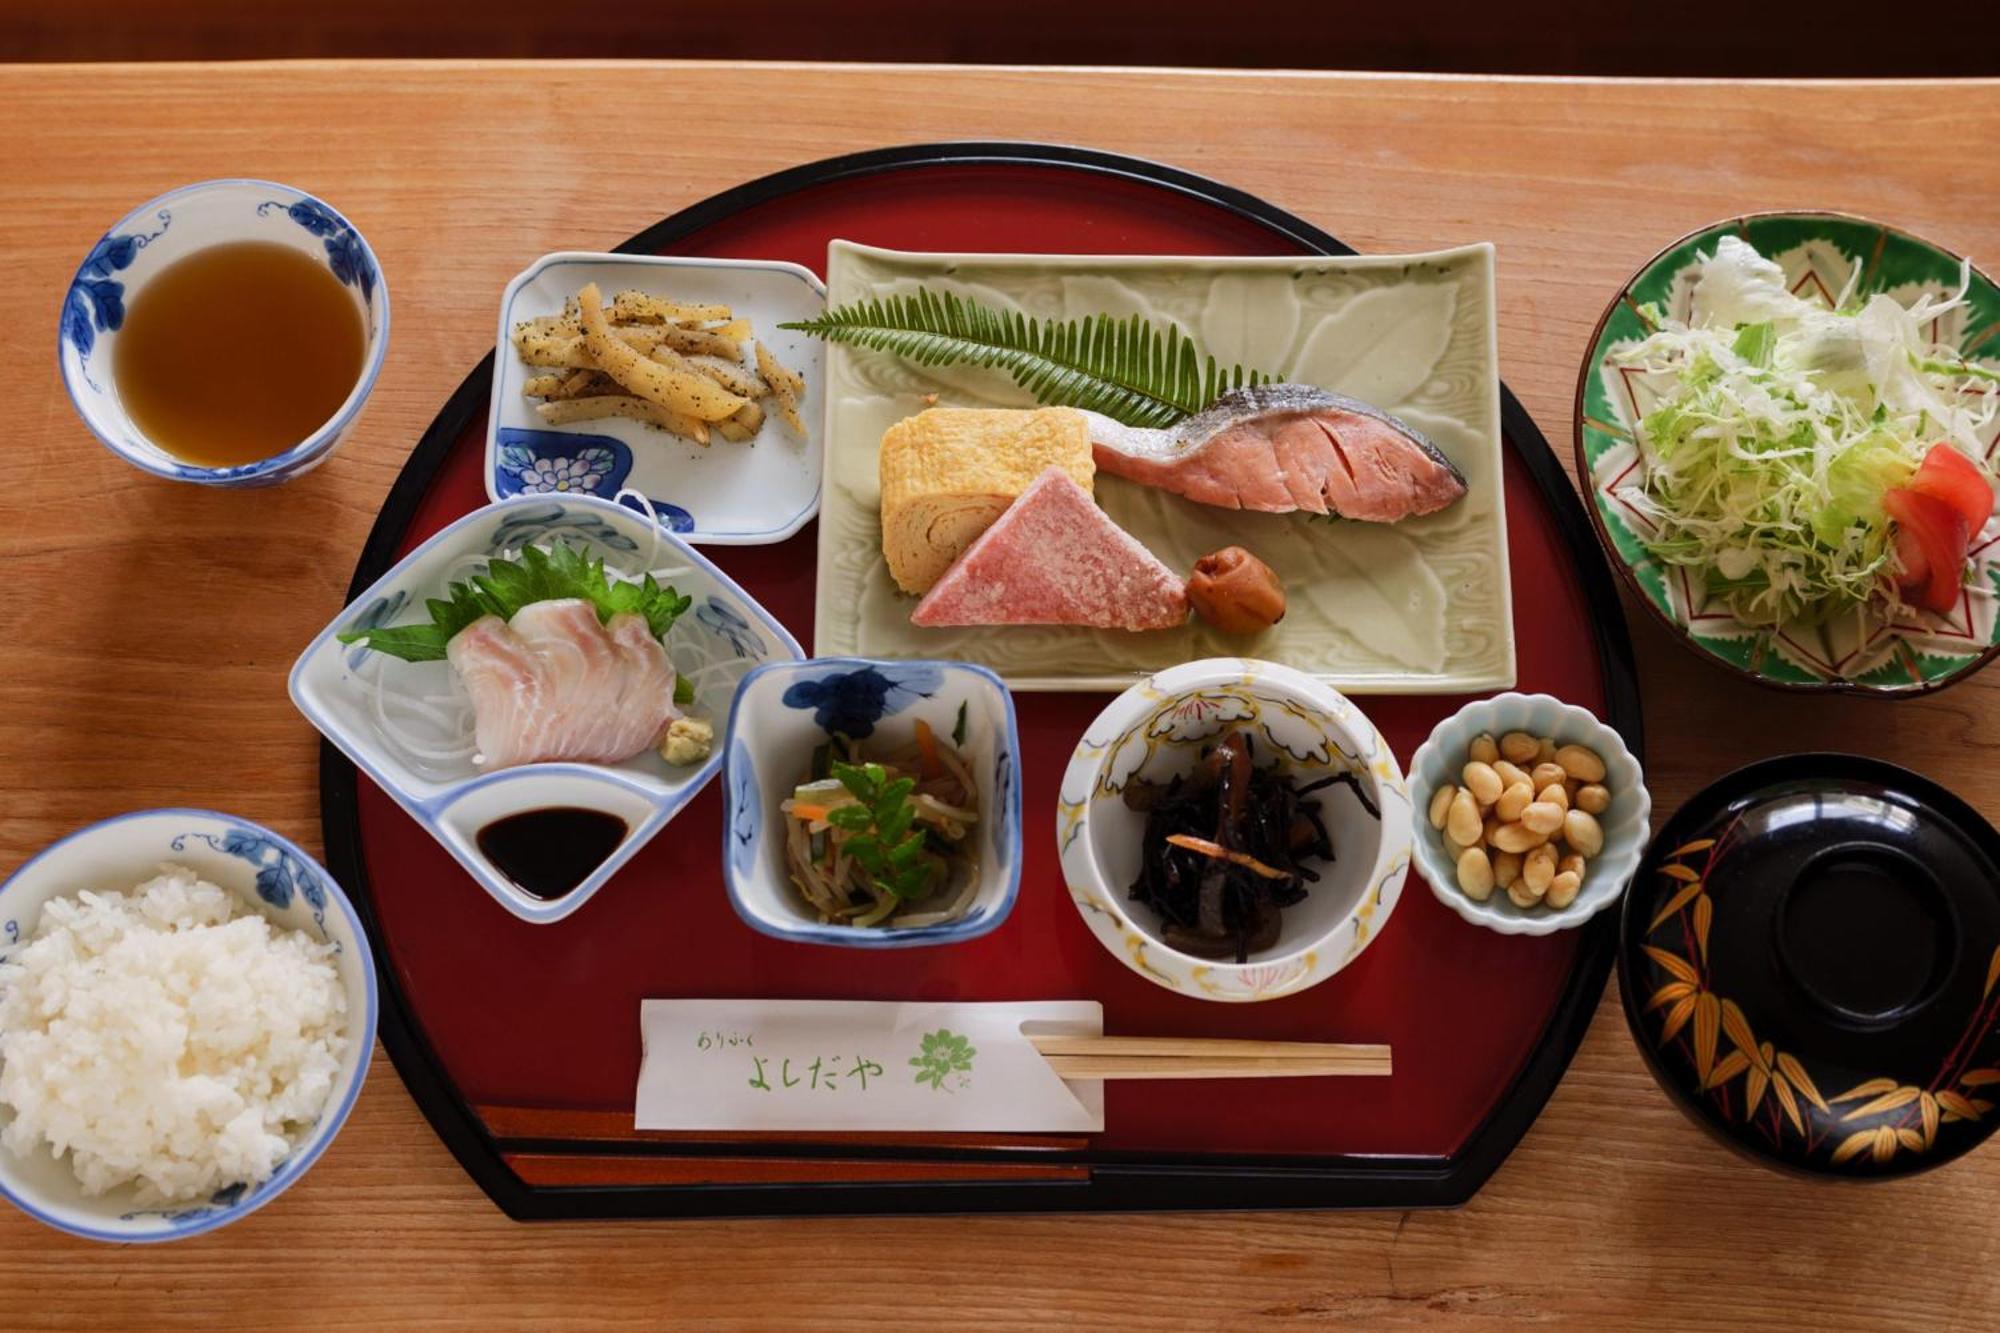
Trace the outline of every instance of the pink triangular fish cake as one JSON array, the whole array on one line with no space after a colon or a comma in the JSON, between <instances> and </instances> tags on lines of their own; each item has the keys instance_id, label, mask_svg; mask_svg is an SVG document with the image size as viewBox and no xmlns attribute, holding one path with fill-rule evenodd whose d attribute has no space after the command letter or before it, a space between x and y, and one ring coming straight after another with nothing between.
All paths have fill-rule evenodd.
<instances>
[{"instance_id":1,"label":"pink triangular fish cake","mask_svg":"<svg viewBox=\"0 0 2000 1333\"><path fill-rule=\"evenodd\" d=\"M1187 607L1184 580L1116 525L1078 484L1057 468L1043 472L949 568L915 608L911 623L928 627L996 624L1061 624L1132 630L1171 628L1185 622Z\"/></svg>"}]
</instances>

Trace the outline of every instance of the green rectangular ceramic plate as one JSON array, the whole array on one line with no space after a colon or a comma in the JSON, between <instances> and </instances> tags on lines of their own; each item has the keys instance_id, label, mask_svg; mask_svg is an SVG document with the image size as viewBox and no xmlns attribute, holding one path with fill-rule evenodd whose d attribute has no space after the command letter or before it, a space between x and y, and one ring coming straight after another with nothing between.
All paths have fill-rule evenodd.
<instances>
[{"instance_id":1,"label":"green rectangular ceramic plate","mask_svg":"<svg viewBox=\"0 0 2000 1333\"><path fill-rule=\"evenodd\" d=\"M928 405L1033 406L1032 400L1000 371L919 367L889 354L838 344L828 346L825 485L820 516L815 651L819 655L959 659L989 666L1017 689L1122 689L1160 668L1211 655L1255 656L1286 663L1345 690L1366 693L1478 693L1514 685L1515 660L1501 468L1493 251L1485 244L1421 255L1311 258L1027 256L904 253L834 241L828 254L829 307L929 287L1045 319L1104 313L1176 322L1213 357L1352 395L1395 413L1436 442L1466 475L1470 493L1440 514L1387 525L1219 509L1103 475L1095 493L1108 514L1170 567L1186 572L1203 553L1241 544L1276 569L1288 589L1288 613L1278 626L1250 640L1219 635L1198 621L1171 631L1135 633L1044 625L924 630L908 623L914 600L896 590L881 553L877 456L884 430Z\"/></svg>"}]
</instances>

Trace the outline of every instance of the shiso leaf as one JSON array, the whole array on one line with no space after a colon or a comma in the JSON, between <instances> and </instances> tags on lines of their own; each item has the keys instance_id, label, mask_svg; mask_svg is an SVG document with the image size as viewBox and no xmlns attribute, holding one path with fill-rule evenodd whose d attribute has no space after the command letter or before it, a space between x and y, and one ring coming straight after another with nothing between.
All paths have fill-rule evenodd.
<instances>
[{"instance_id":1,"label":"shiso leaf","mask_svg":"<svg viewBox=\"0 0 2000 1333\"><path fill-rule=\"evenodd\" d=\"M451 584L446 597L427 600L429 622L342 632L336 637L344 644L364 644L368 649L411 662L445 659L447 645L457 633L488 614L507 620L528 604L575 597L593 604L602 622L620 613L643 615L653 636L662 638L692 600L658 584L650 574L638 582L612 581L606 575L603 562L564 542L545 550L534 546L525 547L517 559L497 558L468 580Z\"/></svg>"}]
</instances>

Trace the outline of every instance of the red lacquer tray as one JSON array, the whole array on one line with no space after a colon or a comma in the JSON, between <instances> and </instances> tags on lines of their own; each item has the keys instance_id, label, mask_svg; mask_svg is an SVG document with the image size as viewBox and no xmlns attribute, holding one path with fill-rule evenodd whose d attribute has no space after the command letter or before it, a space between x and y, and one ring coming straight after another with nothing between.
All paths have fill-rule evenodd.
<instances>
[{"instance_id":1,"label":"red lacquer tray","mask_svg":"<svg viewBox=\"0 0 2000 1333\"><path fill-rule=\"evenodd\" d=\"M1413 880L1384 936L1348 970L1298 997L1249 1006L1206 1003L1165 992L1128 971L1090 936L1061 884L1053 830L1056 787L1075 740L1104 696L1022 695L1025 870L1018 906L1002 928L976 942L932 949L864 952L775 942L739 923L722 891L719 787L713 785L574 918L533 926L500 911L439 845L331 748L323 750L323 822L329 865L359 905L382 964L384 1042L411 1091L461 1163L516 1218L967 1210L1446 1205L1465 1201L1506 1157L1553 1090L1593 1011L1610 963L1611 913L1587 928L1540 939L1500 937L1462 922ZM642 998L742 996L943 1000L1097 998L1109 1032L1392 1042L1397 1072L1390 1078L1109 1084L1106 1133L1090 1137L642 1134L631 1129ZM748 184L673 216L621 247L627 251L791 260L819 270L834 237L911 250L1136 254L1349 253L1329 235L1250 196L1179 171L1093 152L1026 145L958 144L886 150L811 164ZM1569 481L1517 401L1502 395L1520 685L1594 708L1638 751L1640 717L1631 650L1614 590ZM458 388L410 459L366 545L352 585L359 591L430 533L484 501L480 468L491 357ZM815 530L778 545L709 551L804 642L811 642ZM1404 760L1459 699L1410 696L1362 700Z\"/></svg>"}]
</instances>

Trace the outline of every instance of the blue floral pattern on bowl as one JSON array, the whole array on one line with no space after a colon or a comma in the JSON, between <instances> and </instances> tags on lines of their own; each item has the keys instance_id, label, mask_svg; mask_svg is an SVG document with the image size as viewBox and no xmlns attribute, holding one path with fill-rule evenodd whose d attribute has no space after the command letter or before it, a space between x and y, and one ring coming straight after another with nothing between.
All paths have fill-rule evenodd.
<instances>
[{"instance_id":1,"label":"blue floral pattern on bowl","mask_svg":"<svg viewBox=\"0 0 2000 1333\"><path fill-rule=\"evenodd\" d=\"M729 713L724 782L724 872L732 904L743 921L764 934L793 941L865 948L890 948L951 943L975 938L998 927L1011 910L1019 889L1021 850L1018 729L1011 695L993 672L963 662L821 659L759 666L745 677ZM979 795L979 884L967 910L958 920L907 927L862 927L824 922L799 897L784 863L785 829L776 802L797 782L814 748L835 731L853 738L879 734L887 747L907 743L920 718L940 737L963 735L961 750L972 773L985 775Z\"/></svg>"},{"instance_id":2,"label":"blue floral pattern on bowl","mask_svg":"<svg viewBox=\"0 0 2000 1333\"><path fill-rule=\"evenodd\" d=\"M192 831L176 835L169 844L175 853L184 852L189 838L202 840L212 848L245 861L255 868L255 885L260 898L273 907L282 910L289 908L295 896L303 898L312 909L314 922L324 938L326 898L319 881L301 858L290 852L275 839L261 832L245 827L231 828L220 837L200 831Z\"/></svg>"},{"instance_id":3,"label":"blue floral pattern on bowl","mask_svg":"<svg viewBox=\"0 0 2000 1333\"><path fill-rule=\"evenodd\" d=\"M504 515L496 525L487 546L490 553L514 550L531 543L543 542L552 537L573 535L620 552L637 552L638 542L596 512L569 508L559 503L547 505L518 505Z\"/></svg>"},{"instance_id":4,"label":"blue floral pattern on bowl","mask_svg":"<svg viewBox=\"0 0 2000 1333\"><path fill-rule=\"evenodd\" d=\"M746 618L725 602L711 596L695 613L696 619L729 644L739 658L761 659L767 655L767 646Z\"/></svg>"},{"instance_id":5,"label":"blue floral pattern on bowl","mask_svg":"<svg viewBox=\"0 0 2000 1333\"><path fill-rule=\"evenodd\" d=\"M935 694L942 684L942 672L933 665L922 663L869 663L848 669L835 669L793 680L780 699L789 708L812 711L815 723L826 732L859 740L870 736L884 715L901 711L910 701Z\"/></svg>"},{"instance_id":6,"label":"blue floral pattern on bowl","mask_svg":"<svg viewBox=\"0 0 2000 1333\"><path fill-rule=\"evenodd\" d=\"M747 874L753 858L757 831L763 820L762 802L754 763L744 742L739 739L732 741L728 762L731 813L727 826L729 839L728 862L737 874Z\"/></svg>"},{"instance_id":7,"label":"blue floral pattern on bowl","mask_svg":"<svg viewBox=\"0 0 2000 1333\"><path fill-rule=\"evenodd\" d=\"M502 499L520 494L587 493L609 499L616 496L631 472L632 460L630 449L614 437L507 428L498 433L499 469L496 481Z\"/></svg>"},{"instance_id":8,"label":"blue floral pattern on bowl","mask_svg":"<svg viewBox=\"0 0 2000 1333\"><path fill-rule=\"evenodd\" d=\"M171 211L163 209L156 214L161 226L151 233L110 234L100 239L85 259L66 294L61 325L62 335L71 343L80 358L87 361L101 332L116 332L124 323L124 284L110 276L129 267L141 249L164 234L171 227Z\"/></svg>"},{"instance_id":9,"label":"blue floral pattern on bowl","mask_svg":"<svg viewBox=\"0 0 2000 1333\"><path fill-rule=\"evenodd\" d=\"M272 209L281 209L287 217L313 235L323 239L331 270L342 284L358 286L364 298L372 300L377 274L375 263L356 230L334 210L319 200L306 196L293 201L269 200L257 205L258 216L267 216Z\"/></svg>"}]
</instances>

